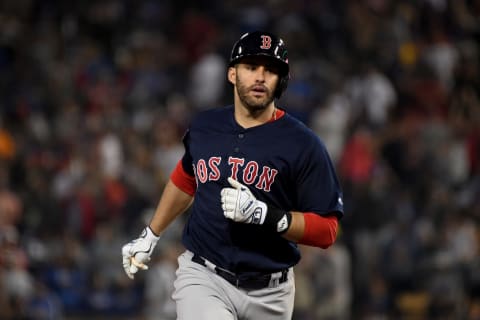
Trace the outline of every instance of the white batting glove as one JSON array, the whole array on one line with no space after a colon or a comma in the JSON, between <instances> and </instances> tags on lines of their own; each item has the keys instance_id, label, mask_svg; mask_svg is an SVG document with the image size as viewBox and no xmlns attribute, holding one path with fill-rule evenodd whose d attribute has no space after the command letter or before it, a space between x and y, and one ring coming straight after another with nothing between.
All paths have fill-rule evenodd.
<instances>
[{"instance_id":1,"label":"white batting glove","mask_svg":"<svg viewBox=\"0 0 480 320\"><path fill-rule=\"evenodd\" d=\"M130 279L134 279L134 274L140 270L147 270L149 266L145 265L150 261L150 257L160 237L155 235L150 228L151 227L146 226L138 238L128 243L122 247L123 265L125 271L127 275Z\"/></svg>"},{"instance_id":2,"label":"white batting glove","mask_svg":"<svg viewBox=\"0 0 480 320\"><path fill-rule=\"evenodd\" d=\"M221 190L221 198L222 208L224 212L224 216L234 221L253 224L263 224L267 213L267 205L263 202L256 199L255 197L247 187L239 182L229 177L228 181L233 188L226 187Z\"/></svg>"}]
</instances>

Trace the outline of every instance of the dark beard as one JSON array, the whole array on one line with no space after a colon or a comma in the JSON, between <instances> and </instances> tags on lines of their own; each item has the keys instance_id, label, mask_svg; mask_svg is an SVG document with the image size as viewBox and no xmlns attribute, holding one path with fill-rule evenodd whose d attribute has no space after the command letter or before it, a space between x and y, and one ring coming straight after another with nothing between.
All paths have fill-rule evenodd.
<instances>
[{"instance_id":1,"label":"dark beard","mask_svg":"<svg viewBox=\"0 0 480 320\"><path fill-rule=\"evenodd\" d=\"M266 109L274 99L273 94L267 89L266 95L266 99L259 100L255 99L248 95L250 88L244 86L241 82L237 76L236 83L236 87L237 93L242 103L252 114L260 112Z\"/></svg>"}]
</instances>

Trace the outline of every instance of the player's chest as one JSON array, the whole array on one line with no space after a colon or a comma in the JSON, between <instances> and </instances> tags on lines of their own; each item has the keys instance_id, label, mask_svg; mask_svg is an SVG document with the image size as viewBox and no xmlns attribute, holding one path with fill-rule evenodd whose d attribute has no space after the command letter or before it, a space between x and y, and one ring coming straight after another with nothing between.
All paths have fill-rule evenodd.
<instances>
[{"instance_id":1,"label":"player's chest","mask_svg":"<svg viewBox=\"0 0 480 320\"><path fill-rule=\"evenodd\" d=\"M192 156L194 169L197 180L200 184L218 181L231 177L249 185L268 191L275 180L288 173L290 165L283 148L281 148L281 142L277 141L273 138L263 137L247 131L234 133L222 134L197 133L192 135L191 139L190 150Z\"/></svg>"}]
</instances>

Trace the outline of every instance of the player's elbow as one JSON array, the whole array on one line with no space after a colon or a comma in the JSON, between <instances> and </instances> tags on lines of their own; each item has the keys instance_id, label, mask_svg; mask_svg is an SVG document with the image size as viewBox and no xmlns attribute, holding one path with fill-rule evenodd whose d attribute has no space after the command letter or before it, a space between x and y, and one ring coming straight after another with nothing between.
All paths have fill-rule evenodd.
<instances>
[{"instance_id":1,"label":"player's elbow","mask_svg":"<svg viewBox=\"0 0 480 320\"><path fill-rule=\"evenodd\" d=\"M326 249L332 245L333 245L335 241L337 236L337 232L338 226L336 225L333 225L329 226L325 236L323 237L319 237L318 247L323 248L321 249Z\"/></svg>"}]
</instances>

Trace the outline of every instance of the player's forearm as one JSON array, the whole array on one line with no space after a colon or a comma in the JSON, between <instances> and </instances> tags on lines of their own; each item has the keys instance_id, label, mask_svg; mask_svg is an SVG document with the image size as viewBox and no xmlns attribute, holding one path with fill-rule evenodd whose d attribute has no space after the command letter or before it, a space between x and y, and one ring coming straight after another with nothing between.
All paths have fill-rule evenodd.
<instances>
[{"instance_id":1,"label":"player's forearm","mask_svg":"<svg viewBox=\"0 0 480 320\"><path fill-rule=\"evenodd\" d=\"M301 244L323 248L327 248L335 242L338 228L338 220L334 215L328 216L323 216L313 213L291 212L292 216L290 227L288 229L283 235L288 240Z\"/></svg>"},{"instance_id":2,"label":"player's forearm","mask_svg":"<svg viewBox=\"0 0 480 320\"><path fill-rule=\"evenodd\" d=\"M181 214L186 211L193 201L193 197L181 190L170 180L169 180L165 187L154 215L149 225L151 229L156 235L160 235L171 223L174 220Z\"/></svg>"},{"instance_id":3,"label":"player's forearm","mask_svg":"<svg viewBox=\"0 0 480 320\"><path fill-rule=\"evenodd\" d=\"M288 229L283 235L285 238L291 241L296 242L298 243L303 236L304 235L305 223L303 215L301 212L296 212L292 211L290 212L292 215L292 219L290 225Z\"/></svg>"}]
</instances>

